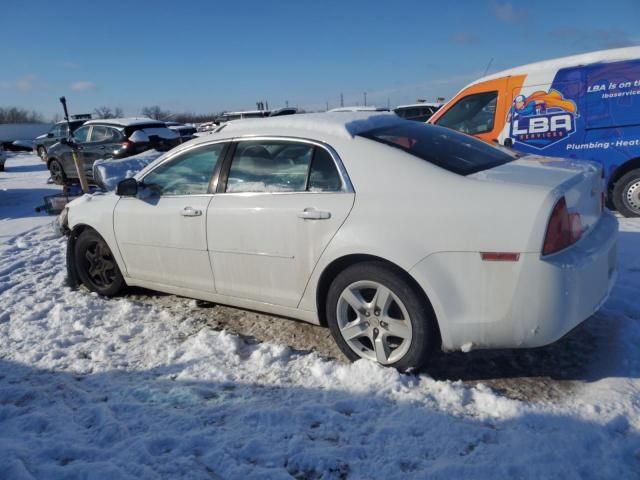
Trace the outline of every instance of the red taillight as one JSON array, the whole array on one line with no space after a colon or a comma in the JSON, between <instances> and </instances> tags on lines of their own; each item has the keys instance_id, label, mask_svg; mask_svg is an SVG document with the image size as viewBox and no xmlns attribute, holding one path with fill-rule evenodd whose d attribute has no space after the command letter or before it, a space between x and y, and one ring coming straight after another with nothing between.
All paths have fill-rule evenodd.
<instances>
[{"instance_id":1,"label":"red taillight","mask_svg":"<svg viewBox=\"0 0 640 480\"><path fill-rule=\"evenodd\" d=\"M579 213L573 213L569 214L567 207L565 198L563 196L555 205L548 224L542 252L545 255L554 253L566 248L579 240L582 236L583 230L581 218Z\"/></svg>"},{"instance_id":2,"label":"red taillight","mask_svg":"<svg viewBox=\"0 0 640 480\"><path fill-rule=\"evenodd\" d=\"M132 146L133 144L133 143L127 140L128 141L124 141L121 145L123 149L126 149Z\"/></svg>"}]
</instances>

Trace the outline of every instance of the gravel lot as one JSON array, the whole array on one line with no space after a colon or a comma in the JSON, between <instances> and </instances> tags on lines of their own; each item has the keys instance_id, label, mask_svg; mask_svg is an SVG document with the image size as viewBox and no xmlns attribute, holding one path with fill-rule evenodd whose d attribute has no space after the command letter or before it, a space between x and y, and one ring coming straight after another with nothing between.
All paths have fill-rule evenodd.
<instances>
[{"instance_id":1,"label":"gravel lot","mask_svg":"<svg viewBox=\"0 0 640 480\"><path fill-rule=\"evenodd\" d=\"M510 398L533 401L556 401L579 387L582 383L606 375L606 371L594 372L593 364L598 363L603 370L601 359L597 348L607 340L606 320L601 313L588 320L558 342L546 347L530 350L473 351L469 353L456 352L436 355L427 371L434 379L459 381L469 385L481 383ZM226 330L240 335L246 343L265 342L283 344L300 351L314 351L322 356L344 362L348 361L337 348L328 329L296 320L272 316L225 306L198 302L191 299L157 293L142 289L131 289L127 294L128 299L166 308L174 315L202 322L203 328L207 327L216 330Z\"/></svg>"}]
</instances>

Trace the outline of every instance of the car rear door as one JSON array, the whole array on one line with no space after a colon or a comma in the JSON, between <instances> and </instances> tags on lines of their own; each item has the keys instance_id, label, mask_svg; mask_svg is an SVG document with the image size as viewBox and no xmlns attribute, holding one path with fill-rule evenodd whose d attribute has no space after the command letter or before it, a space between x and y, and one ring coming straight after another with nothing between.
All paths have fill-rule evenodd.
<instances>
[{"instance_id":1,"label":"car rear door","mask_svg":"<svg viewBox=\"0 0 640 480\"><path fill-rule=\"evenodd\" d=\"M207 247L206 210L213 196L211 183L226 148L227 143L216 143L195 147L179 153L156 167L142 178L138 197L121 197L114 211L114 228L119 249L124 259L127 275L133 278L158 284L206 292L215 292L215 287Z\"/></svg>"},{"instance_id":2,"label":"car rear door","mask_svg":"<svg viewBox=\"0 0 640 480\"><path fill-rule=\"evenodd\" d=\"M257 139L237 142L227 160L215 195L207 212L207 230L208 246L215 277L217 293L283 306L296 307L301 299L305 286L320 255L348 216L354 201L353 190L334 152L322 145L295 139Z\"/></svg>"}]
</instances>

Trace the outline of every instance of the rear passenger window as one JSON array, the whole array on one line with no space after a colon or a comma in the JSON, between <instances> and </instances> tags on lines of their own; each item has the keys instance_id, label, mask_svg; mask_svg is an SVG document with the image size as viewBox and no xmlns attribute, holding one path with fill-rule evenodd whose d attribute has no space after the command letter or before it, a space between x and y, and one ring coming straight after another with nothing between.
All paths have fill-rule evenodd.
<instances>
[{"instance_id":1,"label":"rear passenger window","mask_svg":"<svg viewBox=\"0 0 640 480\"><path fill-rule=\"evenodd\" d=\"M342 190L342 180L331 156L325 149L308 144L282 141L246 141L238 144L230 167L226 189L226 193L253 192L333 192Z\"/></svg>"},{"instance_id":2,"label":"rear passenger window","mask_svg":"<svg viewBox=\"0 0 640 480\"><path fill-rule=\"evenodd\" d=\"M342 181L332 158L328 152L323 148L316 147L314 154L309 176L308 191L313 192L333 192L342 190Z\"/></svg>"},{"instance_id":3,"label":"rear passenger window","mask_svg":"<svg viewBox=\"0 0 640 480\"><path fill-rule=\"evenodd\" d=\"M238 143L231 165L228 178L226 192L230 193L245 192L293 192L306 190L307 178L314 148L312 145L291 142L277 141L247 141Z\"/></svg>"}]
</instances>

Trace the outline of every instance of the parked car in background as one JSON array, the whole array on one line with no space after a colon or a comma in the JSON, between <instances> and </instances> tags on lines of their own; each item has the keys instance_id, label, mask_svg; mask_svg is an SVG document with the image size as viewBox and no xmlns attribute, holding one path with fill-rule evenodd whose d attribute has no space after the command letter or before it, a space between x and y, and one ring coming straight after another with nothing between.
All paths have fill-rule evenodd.
<instances>
[{"instance_id":1,"label":"parked car in background","mask_svg":"<svg viewBox=\"0 0 640 480\"><path fill-rule=\"evenodd\" d=\"M390 111L389 109L384 107L368 106L347 106L345 107L339 107L328 110L328 112L332 113L339 112L386 112Z\"/></svg>"},{"instance_id":2,"label":"parked car in background","mask_svg":"<svg viewBox=\"0 0 640 480\"><path fill-rule=\"evenodd\" d=\"M245 111L225 112L220 115L216 118L215 123L218 125L231 121L236 120L254 118L261 118L268 117L271 111L265 110L251 110L249 111Z\"/></svg>"},{"instance_id":3,"label":"parked car in background","mask_svg":"<svg viewBox=\"0 0 640 480\"><path fill-rule=\"evenodd\" d=\"M58 122L54 125L48 133L36 137L34 141L36 152L43 161L46 161L47 157L47 152L50 147L63 139L67 139L69 136L69 126L71 129L71 135L74 132L87 121L87 118L83 118L70 120L68 125L66 121Z\"/></svg>"},{"instance_id":4,"label":"parked car in background","mask_svg":"<svg viewBox=\"0 0 640 480\"><path fill-rule=\"evenodd\" d=\"M7 158L5 151L2 145L0 145L0 171L4 171L5 167L6 158Z\"/></svg>"},{"instance_id":5,"label":"parked car in background","mask_svg":"<svg viewBox=\"0 0 640 480\"><path fill-rule=\"evenodd\" d=\"M352 360L363 358L404 370L424 365L434 350L537 347L556 341L597 310L607 298L615 279L618 221L601 205L601 168L594 163L521 156L446 128L404 120L393 114L325 113L232 122L222 130L173 149L133 177L120 182L115 193L72 202L59 219L69 235L67 261L71 281L78 279L90 290L110 297L128 284L328 325L340 349Z\"/></svg>"},{"instance_id":6,"label":"parked car in background","mask_svg":"<svg viewBox=\"0 0 640 480\"><path fill-rule=\"evenodd\" d=\"M166 126L177 133L179 135L181 142L185 142L195 138L195 135L198 131L195 127L175 122L165 122Z\"/></svg>"},{"instance_id":7,"label":"parked car in background","mask_svg":"<svg viewBox=\"0 0 640 480\"><path fill-rule=\"evenodd\" d=\"M72 138L77 147L87 178L91 181L94 162L99 159L112 158L122 158L137 154L153 148L160 151L166 151L180 144L180 138L177 132L170 129L162 122L145 118L122 118L118 119L90 120L74 132ZM65 139L49 148L47 156L47 165L53 181L58 184L64 184L77 181L78 177L72 154L72 149Z\"/></svg>"},{"instance_id":8,"label":"parked car in background","mask_svg":"<svg viewBox=\"0 0 640 480\"><path fill-rule=\"evenodd\" d=\"M496 142L525 153L596 161L603 165L608 203L624 216L633 217L640 216L640 86L640 47L630 47L589 53L525 65L484 77L464 88L432 117L428 122L474 135L488 142Z\"/></svg>"},{"instance_id":9,"label":"parked car in background","mask_svg":"<svg viewBox=\"0 0 640 480\"><path fill-rule=\"evenodd\" d=\"M420 103L399 106L393 109L394 113L404 119L422 122L426 122L442 105L441 103L434 103L422 102Z\"/></svg>"}]
</instances>

